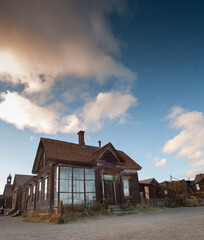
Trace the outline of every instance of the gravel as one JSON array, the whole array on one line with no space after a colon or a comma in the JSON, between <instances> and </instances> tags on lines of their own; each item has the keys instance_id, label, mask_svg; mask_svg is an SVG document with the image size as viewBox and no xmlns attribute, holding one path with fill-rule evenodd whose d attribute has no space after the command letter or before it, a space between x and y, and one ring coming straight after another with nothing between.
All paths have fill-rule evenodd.
<instances>
[{"instance_id":1,"label":"gravel","mask_svg":"<svg viewBox=\"0 0 204 240\"><path fill-rule=\"evenodd\" d=\"M177 240L190 240L194 239L199 240L204 239L204 207L196 207L192 208L181 208L167 209L154 213L136 214L132 215L107 217L100 217L82 220L80 222L58 225L46 223L36 223L24 222L22 217L13 218L9 216L0 217L0 240L31 240L38 239L45 240L60 239L79 240L87 239L85 240L103 240L101 239L110 240L114 239L121 240L132 239L143 240L147 239L156 240L168 239Z\"/></svg>"}]
</instances>

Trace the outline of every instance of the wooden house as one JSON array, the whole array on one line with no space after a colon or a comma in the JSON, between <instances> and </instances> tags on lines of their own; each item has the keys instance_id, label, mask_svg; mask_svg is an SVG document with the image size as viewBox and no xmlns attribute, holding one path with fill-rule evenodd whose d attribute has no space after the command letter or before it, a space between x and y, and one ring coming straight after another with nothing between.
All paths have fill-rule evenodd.
<instances>
[{"instance_id":1,"label":"wooden house","mask_svg":"<svg viewBox=\"0 0 204 240\"><path fill-rule=\"evenodd\" d=\"M51 212L58 208L60 202L63 202L64 207L88 206L96 204L101 204L105 201L109 205L123 204L128 201L135 203L140 201L140 192L138 178L138 171L142 168L123 151L116 150L113 145L109 143L102 147L98 147L85 145L84 136L84 131L78 133L79 144L45 138L41 138L39 144L33 166L32 173L37 176L30 178L23 188L23 205L24 210L40 212Z\"/></svg>"},{"instance_id":2,"label":"wooden house","mask_svg":"<svg viewBox=\"0 0 204 240\"><path fill-rule=\"evenodd\" d=\"M204 174L197 174L195 177L195 179L193 183L192 182L191 187L195 195L201 198L204 198Z\"/></svg>"},{"instance_id":3,"label":"wooden house","mask_svg":"<svg viewBox=\"0 0 204 240\"><path fill-rule=\"evenodd\" d=\"M147 179L139 181L140 191L141 200L144 199L160 199L168 197L172 195L172 191L168 187L164 186L157 182L158 181L154 178L149 178L151 179Z\"/></svg>"},{"instance_id":4,"label":"wooden house","mask_svg":"<svg viewBox=\"0 0 204 240\"><path fill-rule=\"evenodd\" d=\"M17 210L22 210L23 191L23 187L27 182L29 180L34 176L30 175L26 175L16 174L14 178L13 184L12 187L12 193L13 191L12 198L12 209Z\"/></svg>"}]
</instances>

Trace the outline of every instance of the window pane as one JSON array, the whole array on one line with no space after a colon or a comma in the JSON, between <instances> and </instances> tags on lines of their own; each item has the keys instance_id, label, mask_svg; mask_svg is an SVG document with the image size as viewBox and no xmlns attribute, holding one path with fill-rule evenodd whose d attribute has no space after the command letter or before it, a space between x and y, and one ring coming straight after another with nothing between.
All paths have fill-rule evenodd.
<instances>
[{"instance_id":1,"label":"window pane","mask_svg":"<svg viewBox=\"0 0 204 240\"><path fill-rule=\"evenodd\" d=\"M74 200L73 204L75 205L79 205L84 204L84 193L80 193L79 195L79 193L75 193L74 195L73 193L73 202Z\"/></svg>"},{"instance_id":2,"label":"window pane","mask_svg":"<svg viewBox=\"0 0 204 240\"><path fill-rule=\"evenodd\" d=\"M60 177L61 181L63 178L64 180L69 179L71 180L72 178L72 168L66 167L60 167Z\"/></svg>"},{"instance_id":3,"label":"window pane","mask_svg":"<svg viewBox=\"0 0 204 240\"><path fill-rule=\"evenodd\" d=\"M95 181L86 181L86 192L95 192Z\"/></svg>"},{"instance_id":4,"label":"window pane","mask_svg":"<svg viewBox=\"0 0 204 240\"><path fill-rule=\"evenodd\" d=\"M127 180L123 180L123 187L125 188L129 188L129 181Z\"/></svg>"},{"instance_id":5,"label":"window pane","mask_svg":"<svg viewBox=\"0 0 204 240\"><path fill-rule=\"evenodd\" d=\"M45 180L44 185L45 183L44 188L44 200L47 200L47 191L48 183L48 179L46 177Z\"/></svg>"},{"instance_id":6,"label":"window pane","mask_svg":"<svg viewBox=\"0 0 204 240\"><path fill-rule=\"evenodd\" d=\"M111 175L104 175L103 178L104 176L104 180L113 180L113 176Z\"/></svg>"},{"instance_id":7,"label":"window pane","mask_svg":"<svg viewBox=\"0 0 204 240\"><path fill-rule=\"evenodd\" d=\"M70 180L60 180L60 192L72 192L72 181Z\"/></svg>"},{"instance_id":8,"label":"window pane","mask_svg":"<svg viewBox=\"0 0 204 240\"><path fill-rule=\"evenodd\" d=\"M58 193L56 191L54 194L54 205L57 206L58 204Z\"/></svg>"},{"instance_id":9,"label":"window pane","mask_svg":"<svg viewBox=\"0 0 204 240\"><path fill-rule=\"evenodd\" d=\"M73 179L82 180L84 180L84 169L82 168L73 168Z\"/></svg>"},{"instance_id":10,"label":"window pane","mask_svg":"<svg viewBox=\"0 0 204 240\"><path fill-rule=\"evenodd\" d=\"M95 170L93 169L85 169L85 178L88 180L94 180L95 178Z\"/></svg>"},{"instance_id":11,"label":"window pane","mask_svg":"<svg viewBox=\"0 0 204 240\"><path fill-rule=\"evenodd\" d=\"M74 180L73 181L73 192L76 192L81 193L79 192L84 192L84 181Z\"/></svg>"},{"instance_id":12,"label":"window pane","mask_svg":"<svg viewBox=\"0 0 204 240\"><path fill-rule=\"evenodd\" d=\"M96 199L96 197L95 193L86 193L86 205L88 206L89 205L93 205L93 203Z\"/></svg>"},{"instance_id":13,"label":"window pane","mask_svg":"<svg viewBox=\"0 0 204 240\"><path fill-rule=\"evenodd\" d=\"M72 194L70 193L60 193L60 201L63 201L63 204L72 204Z\"/></svg>"},{"instance_id":14,"label":"window pane","mask_svg":"<svg viewBox=\"0 0 204 240\"><path fill-rule=\"evenodd\" d=\"M123 180L123 184L124 196L129 196L130 195L129 192L129 180Z\"/></svg>"}]
</instances>

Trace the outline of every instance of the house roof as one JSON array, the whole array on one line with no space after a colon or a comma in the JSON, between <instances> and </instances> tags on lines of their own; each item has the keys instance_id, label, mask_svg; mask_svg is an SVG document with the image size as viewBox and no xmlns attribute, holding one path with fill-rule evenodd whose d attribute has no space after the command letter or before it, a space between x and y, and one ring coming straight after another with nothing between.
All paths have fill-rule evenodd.
<instances>
[{"instance_id":1,"label":"house roof","mask_svg":"<svg viewBox=\"0 0 204 240\"><path fill-rule=\"evenodd\" d=\"M33 173L36 173L39 162L39 157L38 152L41 145L44 147L46 158L50 160L56 160L68 162L85 163L90 163L96 159L105 149L108 145L110 145L114 148L111 143L109 143L102 147L101 148L93 146L86 145L82 145L68 142L51 139L45 138L41 138L36 156L33 167ZM126 154L124 152L120 151L114 149L118 155L119 158L124 162L126 167L128 167L137 168L139 171L142 167L140 166Z\"/></svg>"},{"instance_id":2,"label":"house roof","mask_svg":"<svg viewBox=\"0 0 204 240\"><path fill-rule=\"evenodd\" d=\"M13 185L13 188L15 186L19 187L22 186L28 181L32 178L33 178L33 175L27 175L15 174Z\"/></svg>"},{"instance_id":3,"label":"house roof","mask_svg":"<svg viewBox=\"0 0 204 240\"><path fill-rule=\"evenodd\" d=\"M203 179L204 179L204 173L199 173L201 174L197 174L195 177L195 181L197 181L197 182Z\"/></svg>"},{"instance_id":4,"label":"house roof","mask_svg":"<svg viewBox=\"0 0 204 240\"><path fill-rule=\"evenodd\" d=\"M148 179L145 179L138 182L141 184L150 184L157 183L156 179L152 178Z\"/></svg>"}]
</instances>

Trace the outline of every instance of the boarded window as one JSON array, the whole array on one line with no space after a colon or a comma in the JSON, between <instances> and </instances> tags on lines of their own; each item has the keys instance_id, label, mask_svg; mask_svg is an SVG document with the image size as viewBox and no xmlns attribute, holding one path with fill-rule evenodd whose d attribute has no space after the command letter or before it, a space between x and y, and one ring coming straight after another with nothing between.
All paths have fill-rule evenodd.
<instances>
[{"instance_id":1,"label":"boarded window","mask_svg":"<svg viewBox=\"0 0 204 240\"><path fill-rule=\"evenodd\" d=\"M149 187L147 186L144 187L145 193L145 198L148 199L150 198L149 191Z\"/></svg>"}]
</instances>

